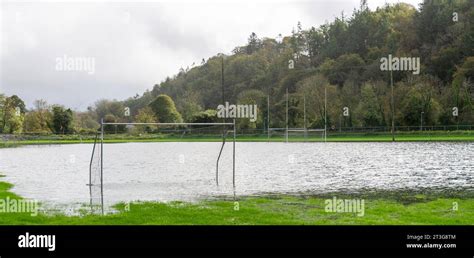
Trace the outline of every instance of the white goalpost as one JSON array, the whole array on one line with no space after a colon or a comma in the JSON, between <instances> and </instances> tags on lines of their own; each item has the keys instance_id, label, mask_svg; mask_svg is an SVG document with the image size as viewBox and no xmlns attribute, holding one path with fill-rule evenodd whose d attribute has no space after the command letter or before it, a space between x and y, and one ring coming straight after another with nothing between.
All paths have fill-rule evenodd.
<instances>
[{"instance_id":1,"label":"white goalpost","mask_svg":"<svg viewBox=\"0 0 474 258\"><path fill-rule=\"evenodd\" d=\"M321 133L321 141L326 141L326 129L318 129L298 128L268 128L269 134L269 138L273 133L278 132L283 135L284 139L285 137L285 142L289 141L290 134L292 133L296 134L301 133L303 134L305 140L308 140L308 134L311 133Z\"/></svg>"},{"instance_id":2,"label":"white goalpost","mask_svg":"<svg viewBox=\"0 0 474 258\"><path fill-rule=\"evenodd\" d=\"M286 98L285 123L286 128L270 128L270 95L267 96L267 137L269 142L272 132L284 131L285 142L288 143L289 133L294 132L303 132L305 141L309 132L322 132L322 139L327 143L327 89L325 86L324 93L324 128L320 129L308 129L307 126L306 103L306 97L307 96L303 95L303 128L289 128L289 92L287 87L285 97Z\"/></svg>"},{"instance_id":3,"label":"white goalpost","mask_svg":"<svg viewBox=\"0 0 474 258\"><path fill-rule=\"evenodd\" d=\"M318 132L322 133L321 135L321 139L325 141L326 139L326 129L316 129L298 128L291 128L287 130L288 134L292 132L299 133L303 133L304 135L305 141L308 137L308 133L314 132Z\"/></svg>"},{"instance_id":4,"label":"white goalpost","mask_svg":"<svg viewBox=\"0 0 474 258\"><path fill-rule=\"evenodd\" d=\"M216 162L216 185L219 186L219 162L225 143L225 138L229 132L233 132L233 140L232 175L233 197L236 198L235 167L235 154L236 132L235 118L232 123L228 123L224 122L220 123L156 123L112 122L114 123L104 122L102 117L100 124L100 131L96 136L94 142L90 164L89 169L89 184L88 184L90 192L90 206L93 211L95 206L100 209L102 214L104 214L104 203L103 174L104 168L103 156L104 134L104 127L108 125L129 125L133 126L138 125L169 126L223 126L224 128L222 138L222 144ZM225 126L232 126L232 130L227 130Z\"/></svg>"}]
</instances>

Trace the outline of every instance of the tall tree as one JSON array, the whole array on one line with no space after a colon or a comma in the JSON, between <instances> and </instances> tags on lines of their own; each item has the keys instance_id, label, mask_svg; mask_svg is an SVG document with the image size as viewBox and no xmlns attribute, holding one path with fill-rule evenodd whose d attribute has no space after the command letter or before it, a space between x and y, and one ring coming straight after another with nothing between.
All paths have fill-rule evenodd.
<instances>
[{"instance_id":1,"label":"tall tree","mask_svg":"<svg viewBox=\"0 0 474 258\"><path fill-rule=\"evenodd\" d=\"M260 47L261 46L261 42L259 38L257 37L256 33L252 32L248 39L248 43L246 49L247 54L252 54L257 51Z\"/></svg>"},{"instance_id":2,"label":"tall tree","mask_svg":"<svg viewBox=\"0 0 474 258\"><path fill-rule=\"evenodd\" d=\"M1 125L0 128L0 132L5 133L20 133L23 127L24 115L26 111L25 105L22 99L20 99L17 95L13 95L9 97L4 97L4 96L0 98L0 108L3 110L0 112L2 116L0 121Z\"/></svg>"},{"instance_id":3,"label":"tall tree","mask_svg":"<svg viewBox=\"0 0 474 258\"><path fill-rule=\"evenodd\" d=\"M151 104L150 102L150 106L153 111L160 122L165 123L175 123L182 122L182 118L180 114L176 109L174 102L169 96L162 94L161 93Z\"/></svg>"},{"instance_id":4,"label":"tall tree","mask_svg":"<svg viewBox=\"0 0 474 258\"><path fill-rule=\"evenodd\" d=\"M58 105L54 105L52 109L53 116L52 119L52 124L54 132L58 134L62 134L71 133L73 132L73 128L72 124L73 120L73 113L71 109L66 109L63 107Z\"/></svg>"}]
</instances>

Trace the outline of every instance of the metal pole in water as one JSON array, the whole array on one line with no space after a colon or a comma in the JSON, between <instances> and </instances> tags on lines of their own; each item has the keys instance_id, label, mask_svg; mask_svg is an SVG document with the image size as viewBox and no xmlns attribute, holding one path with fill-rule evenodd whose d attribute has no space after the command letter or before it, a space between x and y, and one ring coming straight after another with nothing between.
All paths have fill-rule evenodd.
<instances>
[{"instance_id":1,"label":"metal pole in water","mask_svg":"<svg viewBox=\"0 0 474 258\"><path fill-rule=\"evenodd\" d=\"M89 185L90 201L91 213L95 212L94 211L93 203L93 199L92 186L93 186L92 181L92 168L94 160L94 156L96 155L96 148L99 138L99 134L97 131L94 139L94 143L92 152L91 159L89 167L89 182L88 187Z\"/></svg>"},{"instance_id":2,"label":"metal pole in water","mask_svg":"<svg viewBox=\"0 0 474 258\"><path fill-rule=\"evenodd\" d=\"M219 186L219 171L218 169L220 157L221 155L225 144L227 132L227 128L226 125L224 125L226 121L224 117L222 121L223 122L222 141L222 143L218 158L216 164L216 185ZM224 57L222 54L221 65L221 77L222 97L222 105L225 105L225 95L224 76Z\"/></svg>"},{"instance_id":3,"label":"metal pole in water","mask_svg":"<svg viewBox=\"0 0 474 258\"><path fill-rule=\"evenodd\" d=\"M235 152L236 134L236 130L235 117L233 120L233 153L233 185L234 201L236 198L236 194L235 177Z\"/></svg>"},{"instance_id":4,"label":"metal pole in water","mask_svg":"<svg viewBox=\"0 0 474 258\"><path fill-rule=\"evenodd\" d=\"M392 137L392 142L396 141L395 140L395 127L394 116L395 112L394 111L394 94L393 77L393 73L391 67L390 69L390 73L391 91L391 97L392 121L391 125Z\"/></svg>"},{"instance_id":5,"label":"metal pole in water","mask_svg":"<svg viewBox=\"0 0 474 258\"><path fill-rule=\"evenodd\" d=\"M104 125L103 118L101 118L101 149L100 153L101 157L101 167L100 171L101 189L101 207L102 215L104 215L104 209L103 192L103 149L104 131Z\"/></svg>"},{"instance_id":6,"label":"metal pole in water","mask_svg":"<svg viewBox=\"0 0 474 258\"><path fill-rule=\"evenodd\" d=\"M288 143L288 87L286 90L286 134L285 132L286 143Z\"/></svg>"}]
</instances>

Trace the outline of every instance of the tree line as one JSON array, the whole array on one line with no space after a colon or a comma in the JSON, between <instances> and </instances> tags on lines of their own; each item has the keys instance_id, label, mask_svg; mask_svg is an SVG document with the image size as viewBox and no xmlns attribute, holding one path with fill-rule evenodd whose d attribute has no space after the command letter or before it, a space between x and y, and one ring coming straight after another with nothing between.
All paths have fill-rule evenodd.
<instances>
[{"instance_id":1,"label":"tree line","mask_svg":"<svg viewBox=\"0 0 474 258\"><path fill-rule=\"evenodd\" d=\"M46 134L50 133L61 134L84 133L92 133L97 132L100 126L100 120L107 123L122 122L135 122L148 123L163 122L167 123L172 122L182 122L181 114L177 111L174 102L169 96L162 94L157 97L145 107L141 108L134 114L130 113L130 108L125 106L123 101L112 100L99 100L85 112L75 112L70 109L60 105L49 105L45 100L35 100L33 109L27 110L23 101L18 96L14 95L8 97L0 93L0 133L10 134L27 133ZM124 126L110 126L105 126L105 130L110 133L121 133L128 129ZM134 130L139 133L152 131L154 126L137 126Z\"/></svg>"},{"instance_id":2,"label":"tree line","mask_svg":"<svg viewBox=\"0 0 474 258\"><path fill-rule=\"evenodd\" d=\"M234 103L258 104L260 117L255 124L243 120L238 123L241 128L266 128L266 114L270 113L270 127L286 127L286 89L289 93L289 127L303 127L305 108L308 128L324 128L324 94L327 93L327 121L329 127L359 127L390 126L392 118L390 73L380 69L380 59L389 55L403 57L418 57L421 61L421 71L419 75L404 71L393 71L395 124L402 126L418 126L422 118L425 125L435 125L474 124L474 3L470 1L426 1L418 8L402 3L385 6L372 11L368 9L366 1L361 1L360 7L349 17L342 15L331 22L318 27L304 29L299 21L290 36L260 39L254 32L249 36L247 45L235 48L232 55L215 55L197 67L183 69L176 75L154 86L151 95L166 94L175 100L177 108L186 120L191 120L196 113L213 109L222 102L221 72L222 64L224 68L224 100ZM348 116L343 116L343 108L349 109ZM458 109L457 116L453 115L453 108ZM270 107L266 108L269 97Z\"/></svg>"},{"instance_id":3,"label":"tree line","mask_svg":"<svg viewBox=\"0 0 474 258\"><path fill-rule=\"evenodd\" d=\"M0 130L5 133L24 132L47 132L62 133L92 131L97 130L101 118L108 122L180 122L217 122L216 107L224 101L243 104L257 104L258 110L257 122L238 120L239 128L267 128L267 115L271 116L269 127L286 127L286 93L288 89L289 127L303 127L305 109L308 128L324 128L324 115L326 110L328 127L359 127L390 126L392 119L390 72L380 70L380 59L389 55L404 57L419 57L421 61L421 71L419 75L404 71L393 71L394 124L404 126L417 126L422 121L427 125L474 124L474 1L425 1L418 8L402 3L388 5L369 11L366 1L362 0L360 5L349 18L342 14L333 21L320 26L304 29L302 24L298 22L290 35L273 38L261 38L251 32L246 45L236 47L230 55L219 54L202 61L200 65L183 68L175 75L167 78L142 94L123 100L99 100L85 112L74 112L64 107L46 104L43 100L35 101L33 110L26 110L18 96L0 96ZM153 127L140 127L139 131L152 131ZM324 98L326 93L328 102L325 111ZM458 108L457 116L453 116L453 108ZM112 130L125 131L124 126ZM342 115L346 108L348 116Z\"/></svg>"}]
</instances>

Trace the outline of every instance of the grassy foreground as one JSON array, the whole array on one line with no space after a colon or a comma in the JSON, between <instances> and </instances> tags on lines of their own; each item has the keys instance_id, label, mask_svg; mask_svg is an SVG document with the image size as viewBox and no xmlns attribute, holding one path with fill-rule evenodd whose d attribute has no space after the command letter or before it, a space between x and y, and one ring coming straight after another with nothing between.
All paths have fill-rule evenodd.
<instances>
[{"instance_id":1,"label":"grassy foreground","mask_svg":"<svg viewBox=\"0 0 474 258\"><path fill-rule=\"evenodd\" d=\"M249 197L241 198L236 203L232 200L223 200L203 201L199 203L185 203L181 202L163 203L152 202L123 204L116 204L117 213L103 216L86 214L79 216L66 216L62 214L56 214L40 213L36 216L32 216L28 213L0 213L0 224L9 225L143 225L290 225L437 225L474 225L474 194L463 192L447 194L431 194L400 192L380 192L376 194L370 193L366 194L352 195L337 194L324 196L302 197L283 196ZM365 211L363 217L353 213L330 213L325 211L325 201L334 197L351 199L360 198L365 200ZM9 191L12 185L4 182L0 182L0 199L20 199L22 198ZM453 204L457 203L457 210L453 210Z\"/></svg>"},{"instance_id":2,"label":"grassy foreground","mask_svg":"<svg viewBox=\"0 0 474 258\"><path fill-rule=\"evenodd\" d=\"M442 225L465 224L474 225L474 194L472 190L453 193L441 193L432 191L420 192L381 192L348 196L340 193L323 196L279 196L239 197L238 204L231 200L209 200L196 203L184 203L180 202L166 203L149 202L145 203L118 204L114 207L119 213L104 216L92 215L86 213L82 216L66 216L62 214L41 213L35 217L25 213L0 213L0 224L14 225L25 224L43 224L66 225L72 224L89 225L99 224L116 225L154 224L159 225L191 224L196 225L271 225L310 224L319 225L401 225L420 224ZM137 142L203 142L222 141L217 137L182 137L170 135L146 135L140 136L118 135L109 135L105 142L110 143ZM468 131L449 132L414 133L396 134L396 140L401 142L422 141L474 141L474 134ZM93 137L71 136L60 136L56 135L34 139L24 139L13 141L0 141L0 147L12 147L24 145L93 143ZM331 213L325 211L325 201L334 197L352 199L356 198L365 200L365 211L363 217L353 213ZM341 134L328 136L327 140L331 142L391 142L391 134ZM0 200L22 198L9 191L12 185L0 181ZM237 140L243 142L268 142L266 135L259 136L238 136ZM289 140L293 142L312 141L321 141L320 137L305 138L292 136ZM283 142L283 137L271 137L270 142ZM456 202L457 210L453 209Z\"/></svg>"}]
</instances>

